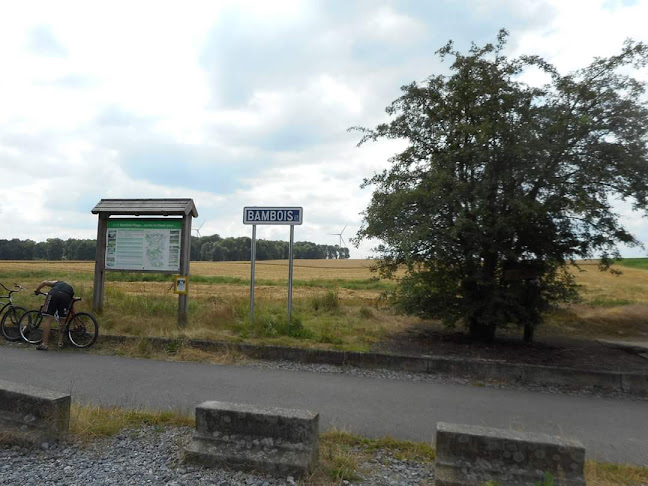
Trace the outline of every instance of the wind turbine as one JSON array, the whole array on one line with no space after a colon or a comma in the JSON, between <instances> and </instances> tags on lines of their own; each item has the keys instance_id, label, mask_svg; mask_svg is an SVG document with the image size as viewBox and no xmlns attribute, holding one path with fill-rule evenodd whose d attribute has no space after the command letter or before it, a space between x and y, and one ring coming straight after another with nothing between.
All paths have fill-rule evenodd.
<instances>
[{"instance_id":1,"label":"wind turbine","mask_svg":"<svg viewBox=\"0 0 648 486\"><path fill-rule=\"evenodd\" d=\"M198 237L201 237L200 229L201 229L205 222L204 220L198 228L195 228L191 230L196 232Z\"/></svg>"},{"instance_id":2,"label":"wind turbine","mask_svg":"<svg viewBox=\"0 0 648 486\"><path fill-rule=\"evenodd\" d=\"M341 248L344 247L346 247L346 244L343 239L342 235L347 226L346 224L343 229L340 233L328 234L331 235L339 236L339 245ZM344 243L344 246L343 245Z\"/></svg>"}]
</instances>

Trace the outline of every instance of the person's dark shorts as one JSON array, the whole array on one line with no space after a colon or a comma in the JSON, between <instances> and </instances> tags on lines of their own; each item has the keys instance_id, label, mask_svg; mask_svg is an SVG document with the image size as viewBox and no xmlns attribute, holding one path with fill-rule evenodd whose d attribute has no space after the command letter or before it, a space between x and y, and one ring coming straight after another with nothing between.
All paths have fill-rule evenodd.
<instances>
[{"instance_id":1,"label":"person's dark shorts","mask_svg":"<svg viewBox=\"0 0 648 486\"><path fill-rule=\"evenodd\" d=\"M54 290L50 290L46 298L43 308L43 313L54 317L57 319L66 317L69 310L72 299L67 293Z\"/></svg>"}]
</instances>

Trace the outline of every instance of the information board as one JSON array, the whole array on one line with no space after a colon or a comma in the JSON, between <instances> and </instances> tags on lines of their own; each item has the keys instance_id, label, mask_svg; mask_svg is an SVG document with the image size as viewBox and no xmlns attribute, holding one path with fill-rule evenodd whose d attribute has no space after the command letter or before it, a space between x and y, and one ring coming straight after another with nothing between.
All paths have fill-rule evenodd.
<instances>
[{"instance_id":1,"label":"information board","mask_svg":"<svg viewBox=\"0 0 648 486\"><path fill-rule=\"evenodd\" d=\"M111 220L107 221L106 256L105 266L107 270L140 270L166 272L179 272L180 264L180 238L182 226L182 220Z\"/></svg>"}]
</instances>

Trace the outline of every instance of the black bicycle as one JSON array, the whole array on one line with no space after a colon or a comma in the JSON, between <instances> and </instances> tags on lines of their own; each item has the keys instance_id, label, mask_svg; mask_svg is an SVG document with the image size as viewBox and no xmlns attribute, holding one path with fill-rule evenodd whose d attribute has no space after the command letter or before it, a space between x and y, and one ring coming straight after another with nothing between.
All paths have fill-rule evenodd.
<instances>
[{"instance_id":1,"label":"black bicycle","mask_svg":"<svg viewBox=\"0 0 648 486\"><path fill-rule=\"evenodd\" d=\"M10 290L1 283L0 286L9 294L5 295L0 295L0 301L4 300L8 301L0 307L0 315L2 315L0 322L1 331L6 340L11 341L17 341L21 339L19 324L21 318L28 310L24 308L13 304L13 294L25 289L18 284L14 284L16 289Z\"/></svg>"},{"instance_id":2,"label":"black bicycle","mask_svg":"<svg viewBox=\"0 0 648 486\"><path fill-rule=\"evenodd\" d=\"M72 345L78 348L85 348L91 346L96 342L99 331L99 327L96 319L92 314L84 312L75 312L74 308L74 304L82 299L78 297L74 297L68 313L63 323L59 323L58 333L62 331ZM43 311L43 307L37 310L31 310L24 313L20 320L19 325L20 334L25 342L32 344L40 344L43 339L43 331L41 327L44 316ZM40 292L37 294L45 296L48 294Z\"/></svg>"}]
</instances>

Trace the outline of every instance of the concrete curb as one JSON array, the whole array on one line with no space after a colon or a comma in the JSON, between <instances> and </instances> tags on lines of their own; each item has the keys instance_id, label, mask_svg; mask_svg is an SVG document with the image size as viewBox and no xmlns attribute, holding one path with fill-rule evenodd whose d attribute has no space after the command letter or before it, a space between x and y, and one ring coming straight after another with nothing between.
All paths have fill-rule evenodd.
<instances>
[{"instance_id":1,"label":"concrete curb","mask_svg":"<svg viewBox=\"0 0 648 486\"><path fill-rule=\"evenodd\" d=\"M571 387L590 387L632 395L648 396L648 373L640 373L591 370L550 366L506 363L479 359L466 359L436 356L408 356L380 353L367 353L297 348L282 346L259 346L241 343L197 340L180 340L152 337L137 337L104 335L99 338L104 343L117 343L134 342L144 339L159 348L169 347L179 343L200 349L212 351L235 351L251 358L274 361L282 360L305 363L351 366L368 369L384 369L396 371L406 371L433 374L448 374L477 380Z\"/></svg>"}]
</instances>

